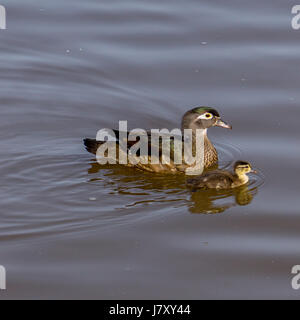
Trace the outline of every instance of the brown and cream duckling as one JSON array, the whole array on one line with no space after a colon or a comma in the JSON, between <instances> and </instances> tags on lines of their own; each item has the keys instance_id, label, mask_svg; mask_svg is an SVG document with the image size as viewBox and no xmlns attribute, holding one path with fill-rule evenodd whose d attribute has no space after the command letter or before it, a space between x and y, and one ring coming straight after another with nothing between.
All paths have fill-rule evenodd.
<instances>
[{"instance_id":1,"label":"brown and cream duckling","mask_svg":"<svg viewBox=\"0 0 300 320\"><path fill-rule=\"evenodd\" d=\"M207 129L215 126L229 129L233 128L222 120L218 111L212 108L203 106L201 107L197 107L186 112L183 116L181 125L182 133L186 129L191 129L193 138L192 143L192 152L194 153L196 146L196 135L197 129L204 138L204 167L208 168L214 165L218 162L218 155L215 148L207 136ZM150 160L148 164L140 163L134 166L140 169L152 172L179 172L186 171L189 165L184 163L179 165L174 163L174 160L169 164L163 164L161 160L162 156L160 153L160 164L152 164ZM84 144L86 148L90 153L97 154L97 150L105 141L98 141L95 139L84 139ZM151 133L147 131L148 141L148 153L151 154ZM113 130L117 141L117 148L119 148L119 142L120 132L117 130ZM171 138L171 143L170 147L171 153L171 161L172 159L172 152L175 153L174 146L174 138ZM127 141L127 151L137 142L133 141ZM161 152L161 144L158 147ZM183 145L185 142L183 139Z\"/></svg>"},{"instance_id":2,"label":"brown and cream duckling","mask_svg":"<svg viewBox=\"0 0 300 320\"><path fill-rule=\"evenodd\" d=\"M238 187L247 184L249 180L248 174L252 172L257 173L252 168L251 164L249 162L241 161L237 161L234 166L234 173L227 171L223 170L219 170L211 171L197 177L193 178L187 180L187 186L193 189L229 189Z\"/></svg>"}]
</instances>

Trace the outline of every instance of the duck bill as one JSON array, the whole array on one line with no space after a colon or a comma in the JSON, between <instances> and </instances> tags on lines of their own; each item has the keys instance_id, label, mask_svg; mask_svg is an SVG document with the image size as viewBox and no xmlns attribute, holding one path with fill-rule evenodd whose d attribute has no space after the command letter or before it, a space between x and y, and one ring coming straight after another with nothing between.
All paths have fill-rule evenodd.
<instances>
[{"instance_id":1,"label":"duck bill","mask_svg":"<svg viewBox=\"0 0 300 320\"><path fill-rule=\"evenodd\" d=\"M251 172L251 173L256 174L258 174L258 171L252 169Z\"/></svg>"},{"instance_id":2,"label":"duck bill","mask_svg":"<svg viewBox=\"0 0 300 320\"><path fill-rule=\"evenodd\" d=\"M220 119L216 122L215 126L221 127L224 128L229 129L231 130L232 128L233 127L222 120Z\"/></svg>"}]
</instances>

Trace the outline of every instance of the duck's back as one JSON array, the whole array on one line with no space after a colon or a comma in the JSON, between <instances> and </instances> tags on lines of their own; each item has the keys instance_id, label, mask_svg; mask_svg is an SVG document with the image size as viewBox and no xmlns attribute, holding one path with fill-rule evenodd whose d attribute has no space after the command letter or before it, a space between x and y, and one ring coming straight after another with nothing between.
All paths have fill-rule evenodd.
<instances>
[{"instance_id":1,"label":"duck's back","mask_svg":"<svg viewBox=\"0 0 300 320\"><path fill-rule=\"evenodd\" d=\"M226 189L231 188L234 182L234 176L229 172L220 170L216 170L216 171L209 172L197 177L191 178L187 180L187 185L192 188L209 189Z\"/></svg>"}]
</instances>

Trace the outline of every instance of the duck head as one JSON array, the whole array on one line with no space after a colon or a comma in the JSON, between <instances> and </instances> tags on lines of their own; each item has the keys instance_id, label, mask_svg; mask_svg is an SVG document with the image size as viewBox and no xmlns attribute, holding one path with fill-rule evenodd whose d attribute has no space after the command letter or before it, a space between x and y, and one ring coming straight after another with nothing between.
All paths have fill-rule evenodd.
<instances>
[{"instance_id":1,"label":"duck head","mask_svg":"<svg viewBox=\"0 0 300 320\"><path fill-rule=\"evenodd\" d=\"M216 126L224 128L231 129L233 127L226 123L222 120L218 111L212 108L208 107L197 107L185 113L182 120L182 130L187 129L200 129L205 130L211 127L212 127Z\"/></svg>"}]
</instances>

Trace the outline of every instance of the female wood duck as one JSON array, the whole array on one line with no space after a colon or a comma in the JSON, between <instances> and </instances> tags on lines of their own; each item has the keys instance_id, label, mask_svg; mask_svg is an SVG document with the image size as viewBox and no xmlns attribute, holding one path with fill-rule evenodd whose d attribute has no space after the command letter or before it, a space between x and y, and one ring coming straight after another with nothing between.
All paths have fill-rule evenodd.
<instances>
[{"instance_id":1,"label":"female wood duck","mask_svg":"<svg viewBox=\"0 0 300 320\"><path fill-rule=\"evenodd\" d=\"M234 166L234 174L228 171L222 170L217 170L208 172L200 176L193 178L187 180L187 186L193 189L226 189L235 188L247 184L249 180L248 174L251 172L256 173L252 168L250 163L243 161L237 161Z\"/></svg>"},{"instance_id":2,"label":"female wood duck","mask_svg":"<svg viewBox=\"0 0 300 320\"><path fill-rule=\"evenodd\" d=\"M218 155L215 148L207 136L207 129L216 126L231 129L233 128L222 120L217 110L209 107L197 107L191 110L190 110L183 115L181 127L183 133L185 129L191 129L192 133L192 147L194 152L196 141L196 129L204 136L204 168L210 167L218 162ZM160 153L159 164L154 164L150 161L146 164L139 163L135 165L128 163L127 166L133 166L151 172L185 172L190 166L184 163L179 165L174 163L174 159L172 157L172 147L174 144L174 138L171 137L171 162L167 164L161 162L162 153ZM84 139L84 143L87 151L93 154L97 154L97 150L105 141L98 141L95 139ZM151 133L147 131L148 141L148 146L150 158L151 158ZM117 130L113 130L117 140L117 149L119 146L119 140L120 132ZM127 148L126 152L137 142L135 141L127 141ZM161 152L161 140L159 148ZM175 152L173 147L173 157Z\"/></svg>"}]
</instances>

